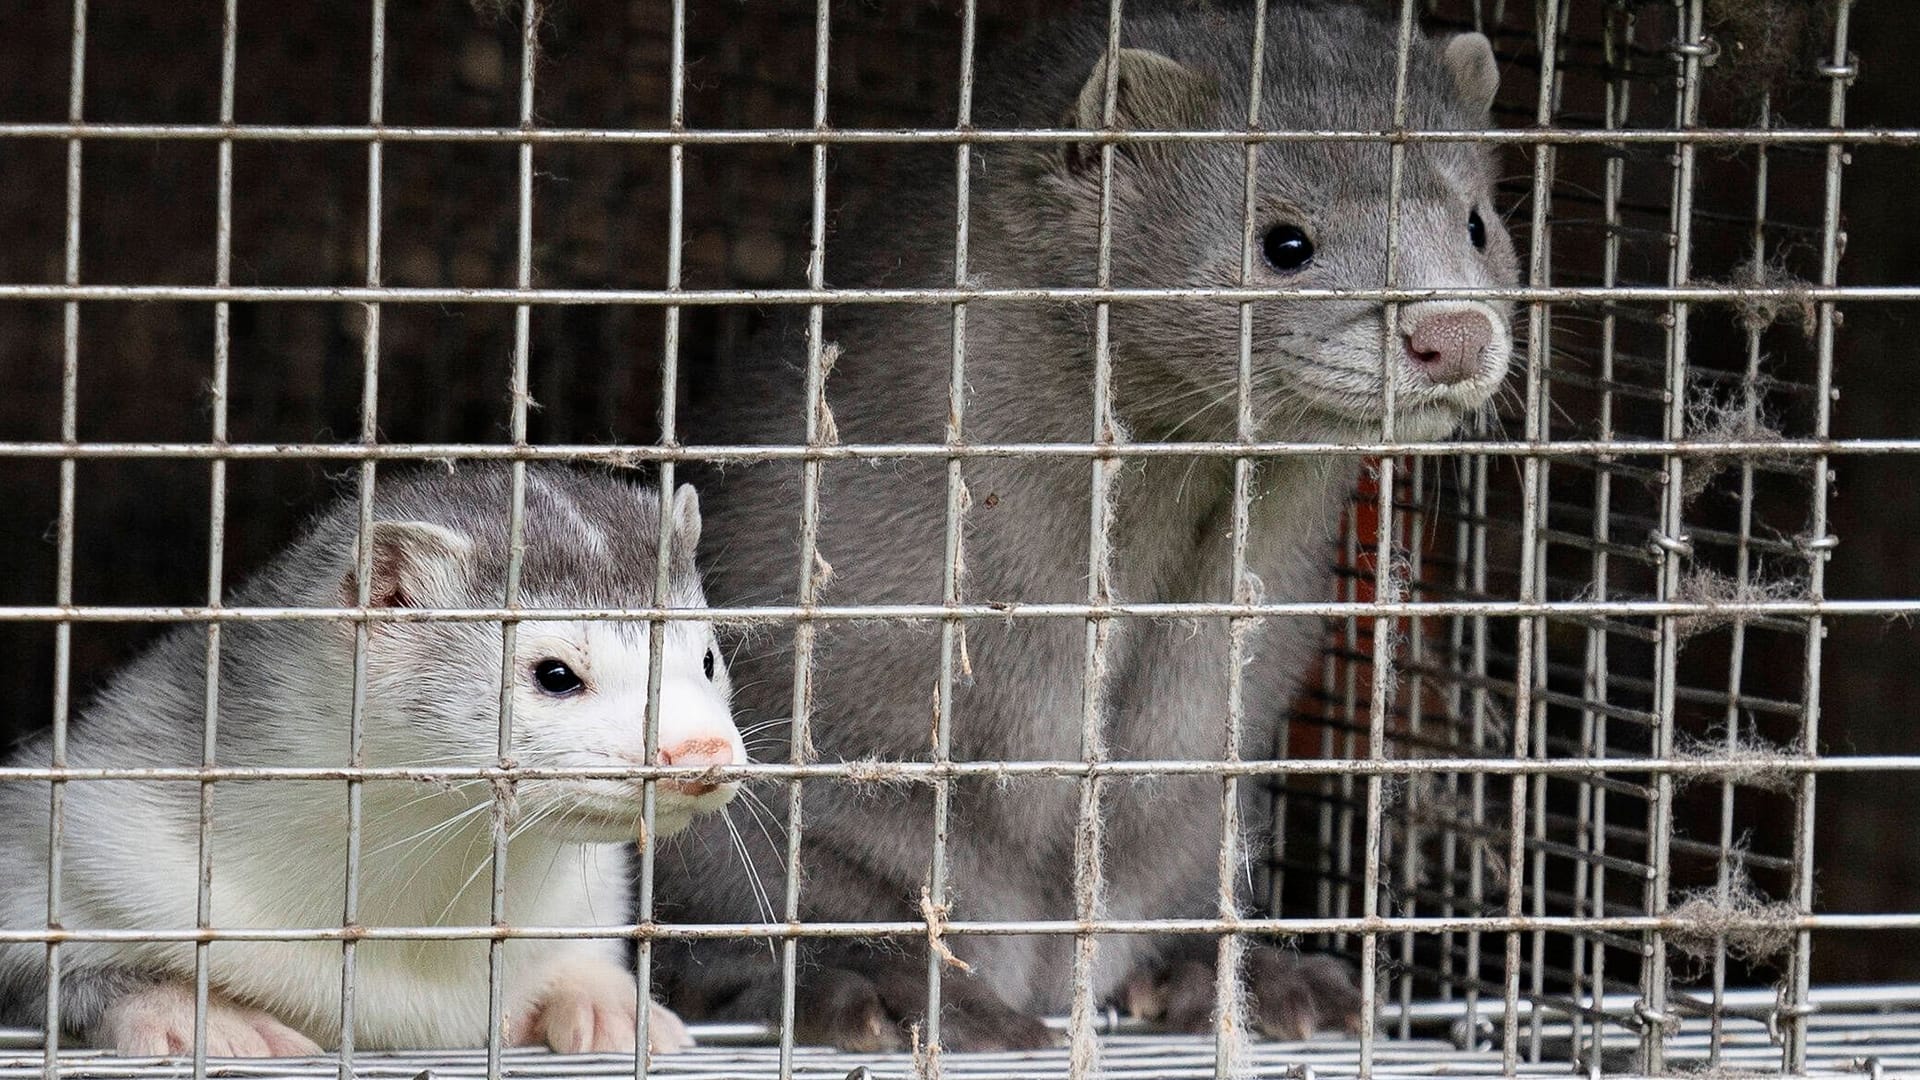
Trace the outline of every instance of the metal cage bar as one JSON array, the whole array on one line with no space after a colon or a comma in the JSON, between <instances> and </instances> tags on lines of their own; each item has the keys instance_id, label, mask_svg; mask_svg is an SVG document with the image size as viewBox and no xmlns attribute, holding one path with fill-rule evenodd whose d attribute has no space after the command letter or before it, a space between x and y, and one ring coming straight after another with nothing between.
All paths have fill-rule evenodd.
<instances>
[{"instance_id":1,"label":"metal cage bar","mask_svg":"<svg viewBox=\"0 0 1920 1080\"><path fill-rule=\"evenodd\" d=\"M370 605L373 569L374 500L377 481L377 462L362 458L357 471L356 503L355 603ZM367 303L363 309L359 443L370 448L378 443L378 403L381 309L378 303ZM344 861L343 926L358 925L365 807L363 786L351 778L346 785L347 834ZM354 767L364 766L371 625L355 625L347 764ZM382 281L382 225L384 205L384 152L379 140L367 145L367 251L366 282L376 288ZM355 940L342 941L338 1080L352 1079L357 1027L356 1011L358 956ZM379 124L385 112L386 0L375 0L371 9L368 87L369 122Z\"/></svg>"},{"instance_id":2,"label":"metal cage bar","mask_svg":"<svg viewBox=\"0 0 1920 1080\"><path fill-rule=\"evenodd\" d=\"M1215 951L1214 1075L1221 1080L1241 1072L1248 1019L1242 988L1246 939L1236 933L1221 936ZM1238 778L1227 777L1222 780L1220 853L1216 869L1216 911L1223 920L1240 915L1239 876L1243 858L1240 809L1241 793ZM1255 599L1247 555L1252 530L1251 509L1254 461L1240 456L1233 459L1229 586L1236 602ZM1227 763L1240 760L1245 714L1245 667L1248 660L1247 637L1252 626L1245 620L1230 620L1227 629L1227 697L1221 756ZM1236 436L1244 443L1256 435L1252 409L1253 361L1253 306L1245 303L1238 308L1237 357L1234 388ZM1243 156L1239 284L1251 284L1254 272L1259 147L1249 142ZM1251 132L1259 127L1263 97L1267 32L1267 9L1261 5L1255 9L1249 44L1248 102L1245 127Z\"/></svg>"},{"instance_id":3,"label":"metal cage bar","mask_svg":"<svg viewBox=\"0 0 1920 1080\"><path fill-rule=\"evenodd\" d=\"M447 142L545 144L739 145L934 144L1092 143L1115 146L1150 143L1464 143L1510 145L1768 144L1822 147L1840 139L1850 146L1920 146L1920 128L1793 127L1761 131L1745 128L1699 128L1683 132L1654 129L1618 130L1563 128L1517 130L1500 128L1387 131L1356 129L1179 130L1175 129L1085 131L1071 128L868 128L842 127L726 129L568 128L306 125L133 124L73 121L62 123L0 122L0 139L41 139L70 141L149 140L332 142Z\"/></svg>"},{"instance_id":4,"label":"metal cage bar","mask_svg":"<svg viewBox=\"0 0 1920 1080\"><path fill-rule=\"evenodd\" d=\"M227 503L227 462L216 458L209 463L210 479L207 603L214 608L222 604ZM212 439L217 444L228 439L228 394L230 359L230 306L224 302L214 305L213 372L210 390L213 404ZM212 922L214 787L211 781L200 785L195 926L206 929ZM219 143L217 168L215 284L231 283L233 146L230 140ZM205 628L205 694L203 702L202 764L210 767L216 763L220 698L221 625L209 622ZM193 1080L205 1080L210 972L208 943L197 943L194 952L194 1013ZM225 0L222 29L220 111L221 123L234 122L237 21L237 0Z\"/></svg>"},{"instance_id":5,"label":"metal cage bar","mask_svg":"<svg viewBox=\"0 0 1920 1080\"><path fill-rule=\"evenodd\" d=\"M677 445L681 328L681 309L671 306L664 311L660 409L660 446ZM642 937L635 946L635 1080L644 1080L652 1068L653 941ZM635 900L637 922L653 922L658 846L657 821L658 781L643 781L640 858ZM675 462L667 461L660 464L653 594L657 605L670 604L671 554L674 528ZM666 254L666 286L672 290L681 287L685 200L685 145L675 144L669 148L669 197ZM649 623L648 678L642 752L647 763L659 760L660 703L667 621L655 620ZM684 129L686 108L686 0L673 0L669 71L669 124L676 129Z\"/></svg>"},{"instance_id":6,"label":"metal cage bar","mask_svg":"<svg viewBox=\"0 0 1920 1080\"><path fill-rule=\"evenodd\" d=\"M952 794L950 780L943 780L934 785L927 893L927 1033L930 1049L929 1071L938 1076L943 982L948 959L941 937L944 914L950 903L947 850ZM956 669L971 670L966 650L966 623L960 619L942 620L931 752L934 763L951 763ZM942 603L959 605L963 593L964 523L971 501L960 458L947 459ZM967 305L955 302L951 309L951 345L945 442L956 447L964 442L967 398L966 361ZM969 281L972 149L962 144L955 151L953 282L958 289ZM962 18L956 123L963 128L972 122L978 15L976 0L965 0Z\"/></svg>"},{"instance_id":7,"label":"metal cage bar","mask_svg":"<svg viewBox=\"0 0 1920 1080\"><path fill-rule=\"evenodd\" d=\"M1782 1009L1788 1016L1787 1068L1805 1069L1808 1051L1808 1006L1811 990L1811 936L1803 932L1795 934L1791 972ZM1794 832L1793 903L1797 911L1810 912L1814 909L1813 877L1815 785L1809 776L1799 779ZM1812 494L1808 549L1808 596L1824 597L1825 566L1833 546L1827 527L1829 480L1827 459L1818 456L1812 463ZM1841 178L1846 154L1841 145L1829 144L1826 156L1819 281L1837 281L1840 249ZM1839 0L1833 10L1833 55L1819 72L1830 80L1829 123L1844 127L1847 88L1856 71L1848 44L1852 0ZM1805 642L1804 697L1799 736L1806 755L1817 756L1821 717L1819 691L1822 660L1823 619L1817 613L1809 617ZM1815 385L1815 435L1830 432L1836 317L1834 305L1823 302L1817 308L1817 363Z\"/></svg>"},{"instance_id":8,"label":"metal cage bar","mask_svg":"<svg viewBox=\"0 0 1920 1080\"><path fill-rule=\"evenodd\" d=\"M55 624L50 760L56 769L65 765L72 706L72 623L64 620ZM59 605L73 603L76 503L76 463L67 459L60 462L56 546L55 598ZM79 304L71 301L63 305L62 325L60 437L64 445L78 444L79 334ZM65 167L65 213L63 277L70 286L81 279L82 141L68 140ZM65 825L65 786L57 780L49 784L48 870L46 924L50 932L64 921L61 883L63 874L62 842ZM58 1080L62 973L58 943L49 938L46 949L47 984L44 1004L46 1051L43 1072L46 1080ZM87 0L73 0L67 116L73 124L81 121L84 109Z\"/></svg>"}]
</instances>

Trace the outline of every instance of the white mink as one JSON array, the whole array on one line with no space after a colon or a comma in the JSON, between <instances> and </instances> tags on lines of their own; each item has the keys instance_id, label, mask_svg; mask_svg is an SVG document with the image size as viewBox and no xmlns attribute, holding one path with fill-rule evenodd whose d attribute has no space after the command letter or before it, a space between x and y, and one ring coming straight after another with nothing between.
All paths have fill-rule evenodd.
<instances>
[{"instance_id":1,"label":"white mink","mask_svg":"<svg viewBox=\"0 0 1920 1080\"><path fill-rule=\"evenodd\" d=\"M190 782L113 780L66 783L60 920L67 929L188 930L196 924L200 785ZM253 780L213 784L211 924L219 928L322 928L342 925L348 829L348 790L342 780ZM457 769L497 764L503 633L497 622L383 621L369 624L364 722L366 765ZM519 622L513 657L511 758L523 767L620 767L643 762L650 623L581 620ZM216 761L222 766L328 768L348 763L356 628L340 621L231 622L221 630ZM489 782L469 779L436 786L403 780L364 783L358 923L370 927L490 925L494 814ZM517 926L619 926L631 919L628 853L641 828L639 780L521 780L512 793L505 922ZM496 607L508 574L510 472L489 465L382 480L376 489L369 599L374 607ZM654 603L660 493L604 475L537 466L526 471L521 606L536 608L641 607ZM340 1042L342 947L338 941L218 942L210 944L209 1055L305 1055ZM72 942L60 946L60 1020L67 1036L134 1055L192 1052L195 947L187 942ZM355 947L354 1044L367 1049L481 1046L488 1030L489 943L364 940ZM192 766L201 763L207 638L202 625L179 626L114 676L70 727L67 762L74 767ZM503 949L506 1038L565 1051L632 1051L637 1001L622 939L508 939ZM727 668L708 623L668 621L663 644L658 745L662 763L726 765L746 760L732 716ZM233 607L339 607L357 603L358 503L348 497L317 517L298 539L226 602ZM47 925L49 791L46 782L0 782L0 925L16 930ZM43 944L0 944L0 1018L43 1025L48 978ZM705 606L693 557L701 526L698 497L685 485L672 498L669 606ZM664 836L730 799L736 786L691 780L658 783L656 832ZM656 1051L690 1045L684 1024L655 1002L648 1031ZM18 748L8 765L46 766L51 742L44 734Z\"/></svg>"}]
</instances>

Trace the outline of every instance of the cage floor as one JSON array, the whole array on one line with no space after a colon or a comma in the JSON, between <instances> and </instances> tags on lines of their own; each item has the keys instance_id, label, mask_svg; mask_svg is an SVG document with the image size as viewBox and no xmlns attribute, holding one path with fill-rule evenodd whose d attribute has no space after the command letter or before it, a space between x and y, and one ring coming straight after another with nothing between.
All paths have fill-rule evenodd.
<instances>
[{"instance_id":1,"label":"cage floor","mask_svg":"<svg viewBox=\"0 0 1920 1080\"><path fill-rule=\"evenodd\" d=\"M1805 1076L1920 1075L1920 986L1816 996ZM1729 1018L1719 1038L1718 1062L1709 1060L1714 1037L1705 1019L1690 1020L1668 1041L1666 1075L1780 1076L1781 1052L1761 1020ZM1215 1047L1212 1038L1114 1032L1101 1038L1100 1075L1108 1080L1176 1080L1215 1076ZM1502 1054L1496 1049L1462 1050L1445 1038L1382 1039L1375 1045L1374 1077L1502 1076ZM1356 1039L1325 1037L1304 1043L1256 1043L1246 1047L1238 1075L1247 1078L1338 1078L1358 1075L1359 1045ZM725 1045L726 1029L705 1032L713 1044L656 1059L649 1075L667 1080L769 1080L780 1076L778 1048L765 1045ZM946 1053L941 1058L941 1074L951 1080L1048 1080L1070 1076L1068 1051L1063 1049L1024 1053ZM354 1074L380 1080L448 1080L486 1076L485 1053L441 1051L356 1055ZM923 1075L910 1055L851 1054L816 1048L796 1049L792 1076L812 1080L914 1080ZM538 1050L511 1050L505 1057L502 1076L587 1078L633 1076L633 1058L619 1055L556 1055ZM59 1075L78 1078L188 1077L193 1074L190 1060L123 1059L90 1050L61 1053ZM336 1058L210 1061L206 1075L233 1078L338 1076ZM1516 1076L1561 1078L1569 1074L1571 1028L1564 1021L1541 1024L1538 1061L1521 1060ZM1608 1076L1638 1076L1631 1033L1610 1033L1598 1072ZM39 1049L0 1049L0 1080L46 1075ZM1465 1010L1457 1004L1416 1006L1423 1027L1458 1027ZM1530 1023L1522 1021L1523 1052L1532 1044ZM1580 1071L1591 1073L1592 1064L1584 1054Z\"/></svg>"}]
</instances>

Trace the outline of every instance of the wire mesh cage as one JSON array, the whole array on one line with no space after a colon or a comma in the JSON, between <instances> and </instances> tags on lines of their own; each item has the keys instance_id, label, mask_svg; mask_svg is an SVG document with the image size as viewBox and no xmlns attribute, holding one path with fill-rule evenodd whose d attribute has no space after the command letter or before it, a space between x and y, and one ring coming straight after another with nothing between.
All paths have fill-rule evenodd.
<instances>
[{"instance_id":1,"label":"wire mesh cage","mask_svg":"<svg viewBox=\"0 0 1920 1080\"><path fill-rule=\"evenodd\" d=\"M1077 444L969 443L961 355L944 439L865 447L833 433L821 311L863 302L967 312L997 304L1258 303L1300 294L1281 287L1134 288L954 279L941 287L829 284L836 230L889 212L891 172L918 155L960 171L956 250L967 244L966 164L979 149L1086 133L983 129L972 114L976 67L1061 12L1022 0L858 5L575 3L297 10L95 3L10 15L0 175L12 174L0 326L19 388L0 404L0 473L21 504L0 525L15 572L0 601L0 637L14 654L51 657L52 677L8 690L14 734L66 729L91 685L159 624L204 625L215 657L224 628L303 615L232 606L230 583L267 560L321 495L344 481L370 514L376 484L420 462L564 460L638 468L664 492L703 463L789 469L803 535L798 602L710 612L656 605L573 614L651 623L709 617L788 644L810 677L815 628L875 623L938 638L931 744L897 762L808 759L805 706L795 708L794 759L731 770L792 816L815 785L892 782L935 789L942 811L956 782L1021 775L1068 779L1083 791L1167 773L1265 792L1272 822L1249 866L1254 905L1177 921L1103 913L1097 837L1075 860L1072 916L1013 924L949 913L942 822L920 910L884 924L802 918L795 871L756 925L678 925L652 911L653 847L646 848L636 916L589 928L510 926L497 897L490 925L386 931L499 943L595 935L633 941L644 1001L661 944L711 936L763 941L785 965L784 1024L696 1024L688 1053L559 1057L510 1047L495 1009L485 1048L440 1052L330 1051L298 1062L208 1061L203 1034L179 1060L123 1060L58 1039L59 1020L3 1034L0 1075L1156 1076L1896 1073L1920 1069L1920 991L1823 985L1812 959L1821 932L1920 930L1915 910L1823 911L1814 800L1828 772L1905 772L1914 759L1833 755L1821 720L1833 622L1912 615L1915 600L1829 598L1830 490L1837 461L1916 450L1912 437L1834 438L1840 308L1920 299L1889 279L1842 285L1844 173L1852 147L1912 148L1915 131L1847 126L1848 91L1875 59L1847 0L1437 1L1379 5L1401 34L1479 30L1492 38L1503 76L1492 129L1478 131L1226 129L1094 138L1105 157L1159 141L1363 144L1494 143L1505 157L1500 199L1521 256L1520 285L1479 290L1363 289L1327 297L1396 306L1456 293L1515 304L1515 367L1491 423L1456 440L1262 441L1142 444L1109 431ZM1326 551L1329 595L1112 596L1094 559L1084 603L1008 605L966 596L953 545L938 603L834 606L811 514L828 463L933 461L951 539L975 510L963 476L986 459L1065 459L1093 473L1157 452L1235 463L1334 455L1366 464ZM1077 759L956 762L946 739L971 625L1017 619L1076 619L1095 642L1116 621L1323 622L1323 647L1269 754L1187 761L1107 759L1094 733ZM943 1049L936 1005L908 1052L857 1054L810 1048L796 1036L796 948L813 937L881 936L941 969L951 941L1016 932L1072 939L1078 980L1059 1049L984 1055ZM1087 985L1101 943L1157 930L1230 943L1273 934L1351 959L1364 1003L1352 1037L1251 1044L1224 1008L1205 1035L1171 1035L1122 1016ZM685 445L710 370L796 306L815 320L794 364L811 375L804 438L774 447ZM229 938L338 942L350 986L355 946L384 935L357 925L351 886L336 926L225 930L204 886L196 924L165 932L197 947L196 1024L217 992L204 955ZM505 751L511 708L502 708L500 761L468 773L340 766L314 773L354 800L368 783L524 779ZM56 888L43 924L0 927L0 941L64 946L143 932L63 924ZM159 772L203 791L201 871L220 786L261 776L216 763L211 733L204 762ZM68 768L56 748L51 766L0 769L0 782L64 790L135 773ZM503 605L445 615L510 625L528 615L510 591ZM1133 5L1086 4L1117 45ZM327 617L379 626L365 594ZM691 771L635 766L648 792ZM796 859L799 837L767 835L769 856ZM1088 542L1097 554L1114 524L1095 513Z\"/></svg>"}]
</instances>

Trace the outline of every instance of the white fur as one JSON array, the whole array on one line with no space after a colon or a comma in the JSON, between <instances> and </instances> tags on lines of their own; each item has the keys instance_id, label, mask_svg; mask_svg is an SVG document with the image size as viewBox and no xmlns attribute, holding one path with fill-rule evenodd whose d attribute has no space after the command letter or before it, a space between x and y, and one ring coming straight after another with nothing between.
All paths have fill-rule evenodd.
<instances>
[{"instance_id":1,"label":"white fur","mask_svg":"<svg viewBox=\"0 0 1920 1080\"><path fill-rule=\"evenodd\" d=\"M211 925L221 928L298 929L342 926L349 803L341 781L220 782L213 790ZM67 785L62 901L67 926L178 931L196 926L198 786L187 783L99 782ZM510 758L520 766L618 768L644 762L650 624L527 621L516 628ZM362 788L358 924L369 928L490 926L495 792L486 782L367 781ZM504 924L517 927L620 926L632 920L627 851L642 834L639 780L526 780L502 794L508 842ZM368 766L462 767L496 764L501 632L497 625L380 625L369 633L365 752ZM325 768L345 761L353 633L338 626L288 624L280 628L230 628L223 671L221 763ZM209 1053L285 1053L340 1042L342 943L220 941L206 949L214 993ZM480 1046L488 1031L489 943L474 941L359 941L355 946L355 1045L368 1049ZM502 950L505 1023L511 1038L578 1050L631 1050L636 987L619 939L509 939ZM135 743L146 719L199 715L198 672L174 670L204 647L197 630L168 639L114 682L70 737L72 765L174 764L198 731ZM63 972L132 971L158 985L119 996L81 1034L125 1052L177 1052L182 1022L190 1044L195 947L184 943L78 943L61 948ZM668 749L692 739L725 741L735 762L746 758L730 712L728 675L708 624L668 622L662 649L657 745ZM12 864L0 881L0 926L45 926L47 792L0 784L0 855ZM693 797L658 783L655 836L667 835L733 796L734 784ZM32 1007L45 949L39 945L0 945L0 988ZM540 689L532 669L548 657L568 663L586 686L562 697ZM655 1050L687 1045L680 1021L656 1005L650 1029ZM456 582L461 571L428 557L409 587ZM704 606L697 581L676 581L675 604ZM45 763L45 742L24 748L19 763ZM474 596L438 595L432 606L472 604ZM557 599L528 598L536 606L568 606L563 582ZM275 1039L276 1024L298 1034ZM714 678L702 670L712 649Z\"/></svg>"}]
</instances>

